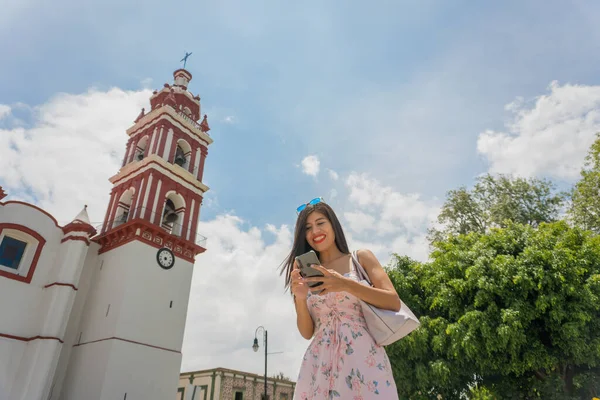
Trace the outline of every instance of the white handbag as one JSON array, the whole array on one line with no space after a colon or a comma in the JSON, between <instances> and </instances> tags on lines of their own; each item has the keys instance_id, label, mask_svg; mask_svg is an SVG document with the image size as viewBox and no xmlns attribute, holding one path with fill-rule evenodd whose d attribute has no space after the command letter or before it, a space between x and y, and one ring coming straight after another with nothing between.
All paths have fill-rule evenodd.
<instances>
[{"instance_id":1,"label":"white handbag","mask_svg":"<svg viewBox=\"0 0 600 400\"><path fill-rule=\"evenodd\" d=\"M377 344L381 346L389 345L404 337L419 327L420 323L418 319L404 302L401 302L401 307L399 311L384 310L376 307L359 299L361 303L363 312L368 329ZM360 283L373 287L368 275L359 262L356 252L352 252L352 258Z\"/></svg>"}]
</instances>

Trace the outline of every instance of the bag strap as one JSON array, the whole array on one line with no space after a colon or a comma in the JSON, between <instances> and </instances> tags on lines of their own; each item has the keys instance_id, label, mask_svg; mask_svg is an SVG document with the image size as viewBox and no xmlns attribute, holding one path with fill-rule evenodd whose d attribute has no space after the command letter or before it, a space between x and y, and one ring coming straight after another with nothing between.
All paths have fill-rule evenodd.
<instances>
[{"instance_id":1,"label":"bag strap","mask_svg":"<svg viewBox=\"0 0 600 400\"><path fill-rule=\"evenodd\" d=\"M372 286L372 284L368 276L368 275L358 260L357 251L353 251L351 255L352 260L358 276L359 276L359 279L367 281L370 286Z\"/></svg>"}]
</instances>

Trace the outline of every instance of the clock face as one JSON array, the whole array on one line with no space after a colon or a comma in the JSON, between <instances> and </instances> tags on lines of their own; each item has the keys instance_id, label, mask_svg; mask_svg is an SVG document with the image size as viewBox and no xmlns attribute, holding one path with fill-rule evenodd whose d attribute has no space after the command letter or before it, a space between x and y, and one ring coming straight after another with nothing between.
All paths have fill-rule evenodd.
<instances>
[{"instance_id":1,"label":"clock face","mask_svg":"<svg viewBox=\"0 0 600 400\"><path fill-rule=\"evenodd\" d=\"M160 267L164 269L169 269L173 267L175 260L175 258L171 250L167 248L161 248L157 253L157 261Z\"/></svg>"}]
</instances>

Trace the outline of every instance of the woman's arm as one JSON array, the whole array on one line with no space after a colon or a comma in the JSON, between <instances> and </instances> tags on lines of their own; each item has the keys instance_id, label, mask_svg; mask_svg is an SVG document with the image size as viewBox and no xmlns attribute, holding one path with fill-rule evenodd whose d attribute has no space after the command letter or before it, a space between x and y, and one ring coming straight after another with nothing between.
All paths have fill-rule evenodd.
<instances>
[{"instance_id":1,"label":"woman's arm","mask_svg":"<svg viewBox=\"0 0 600 400\"><path fill-rule=\"evenodd\" d=\"M312 338L314 331L314 323L308 309L306 299L295 298L294 300L297 316L297 326L300 333L305 339L309 340Z\"/></svg>"},{"instance_id":2,"label":"woman's arm","mask_svg":"<svg viewBox=\"0 0 600 400\"><path fill-rule=\"evenodd\" d=\"M296 262L294 262L294 268L291 274L291 290L294 297L294 302L297 315L297 327L302 336L307 340L312 338L314 331L314 324L307 305L308 287L303 277L301 277L299 269Z\"/></svg>"},{"instance_id":3,"label":"woman's arm","mask_svg":"<svg viewBox=\"0 0 600 400\"><path fill-rule=\"evenodd\" d=\"M401 307L401 301L389 277L373 253L369 250L361 250L356 253L360 263L363 267L368 275L373 287L367 286L353 280L349 279L346 291L366 302L378 308L395 311L399 311Z\"/></svg>"}]
</instances>

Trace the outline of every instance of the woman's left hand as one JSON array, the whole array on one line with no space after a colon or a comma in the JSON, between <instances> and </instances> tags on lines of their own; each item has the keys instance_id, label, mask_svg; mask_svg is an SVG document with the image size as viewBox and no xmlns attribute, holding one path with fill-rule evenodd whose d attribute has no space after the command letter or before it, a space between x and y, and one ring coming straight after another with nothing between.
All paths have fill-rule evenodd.
<instances>
[{"instance_id":1,"label":"woman's left hand","mask_svg":"<svg viewBox=\"0 0 600 400\"><path fill-rule=\"evenodd\" d=\"M314 293L318 293L321 295L331 292L337 292L346 291L349 279L343 276L336 271L327 269L320 265L312 265L312 267L322 272L324 276L322 277L308 277L303 280L308 283L313 282L323 282L323 284L310 289Z\"/></svg>"}]
</instances>

